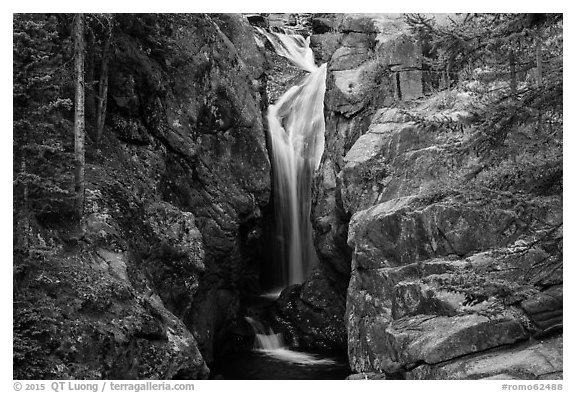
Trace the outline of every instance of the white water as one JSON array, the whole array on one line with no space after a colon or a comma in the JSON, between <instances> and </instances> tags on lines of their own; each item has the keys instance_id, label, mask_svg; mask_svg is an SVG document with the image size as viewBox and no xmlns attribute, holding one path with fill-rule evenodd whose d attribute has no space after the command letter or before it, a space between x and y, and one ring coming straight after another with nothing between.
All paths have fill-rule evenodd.
<instances>
[{"instance_id":1,"label":"white water","mask_svg":"<svg viewBox=\"0 0 576 393\"><path fill-rule=\"evenodd\" d=\"M284 34L272 32L268 32L258 27L256 29L263 35L267 37L268 40L272 45L278 54L290 60L293 64L302 69L311 73L317 70L314 60L313 52L309 46L310 42L310 37L305 38L296 34Z\"/></svg>"},{"instance_id":2,"label":"white water","mask_svg":"<svg viewBox=\"0 0 576 393\"><path fill-rule=\"evenodd\" d=\"M324 365L335 364L336 362L330 359L320 359L311 354L291 350L284 345L283 337L281 333L274 333L270 328L267 335L262 324L250 317L245 317L255 331L255 339L254 350L267 356L283 361L294 363L312 365Z\"/></svg>"},{"instance_id":3,"label":"white water","mask_svg":"<svg viewBox=\"0 0 576 393\"><path fill-rule=\"evenodd\" d=\"M290 60L293 64L309 73L300 84L291 88L274 104L269 106L267 117L272 148L276 234L276 245L280 250L280 263L276 265L273 287L280 288L303 282L317 260L312 238L312 229L310 221L311 195L311 184L313 171L318 169L324 148L325 123L324 118L324 95L326 87L326 64L316 67L313 53L309 46L309 39L295 34L287 34L271 33L258 29L271 43L278 54Z\"/></svg>"},{"instance_id":4,"label":"white water","mask_svg":"<svg viewBox=\"0 0 576 393\"><path fill-rule=\"evenodd\" d=\"M275 300L278 299L282 291L282 289L276 289L276 290L264 293L258 296L271 300Z\"/></svg>"},{"instance_id":5,"label":"white water","mask_svg":"<svg viewBox=\"0 0 576 393\"><path fill-rule=\"evenodd\" d=\"M313 53L309 46L310 40L298 35L273 33L257 28L260 33L268 39L278 54L290 60L293 64L309 73L300 84L291 88L274 104L269 106L267 117L271 142L271 153L273 166L276 245L280 250L280 263L275 266L272 286L275 290L262 296L272 298L278 297L282 289L289 285L303 282L317 258L313 245L310 217L311 197L311 184L313 171L318 169L324 148L324 138L325 128L323 103L326 86L326 64L316 67ZM261 323L249 317L245 317L255 331L254 350L267 356L286 362L310 365L328 365L337 363L330 359L321 359L311 354L291 350L285 346L282 334L265 329Z\"/></svg>"}]
</instances>

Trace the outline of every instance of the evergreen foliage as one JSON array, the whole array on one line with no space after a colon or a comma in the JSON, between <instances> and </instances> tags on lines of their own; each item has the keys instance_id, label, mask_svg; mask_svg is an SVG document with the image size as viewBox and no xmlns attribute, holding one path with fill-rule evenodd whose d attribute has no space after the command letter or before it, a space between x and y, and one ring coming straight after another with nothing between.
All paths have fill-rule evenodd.
<instances>
[{"instance_id":1,"label":"evergreen foliage","mask_svg":"<svg viewBox=\"0 0 576 393\"><path fill-rule=\"evenodd\" d=\"M71 95L71 50L70 36L60 28L70 20L64 15L59 16L42 14L14 14L13 67L13 99L14 209L24 208L20 213L32 210L40 214L61 212L69 198L72 160L71 151L70 125L72 104Z\"/></svg>"},{"instance_id":2,"label":"evergreen foliage","mask_svg":"<svg viewBox=\"0 0 576 393\"><path fill-rule=\"evenodd\" d=\"M470 93L475 97L470 116L457 120L439 117L433 119L413 118L419 125L461 132L472 126L472 135L463 146L461 153L476 153L483 160L483 170L491 169L494 176L503 176L487 182L499 189L508 189L518 185L512 178L538 179L557 192L561 192L562 176L563 80L563 19L561 14L468 14L449 19L449 24L442 25L420 14L406 14L405 19L412 31L424 44L424 62L433 75L441 75L445 83L437 82L441 88L453 88ZM529 174L525 171L529 166L534 170ZM501 170L493 170L503 164ZM516 171L516 175L510 175L510 171Z\"/></svg>"}]
</instances>

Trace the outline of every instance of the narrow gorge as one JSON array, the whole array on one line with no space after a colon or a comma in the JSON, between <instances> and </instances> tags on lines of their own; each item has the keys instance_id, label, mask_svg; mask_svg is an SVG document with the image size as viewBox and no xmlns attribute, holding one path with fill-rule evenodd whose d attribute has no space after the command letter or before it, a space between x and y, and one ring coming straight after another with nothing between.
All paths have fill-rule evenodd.
<instances>
[{"instance_id":1,"label":"narrow gorge","mask_svg":"<svg viewBox=\"0 0 576 393\"><path fill-rule=\"evenodd\" d=\"M563 379L563 20L561 14L14 14L13 379L460 379ZM78 211L77 108L73 64L82 43L85 130L84 201ZM74 35L79 17L85 23L81 41Z\"/></svg>"}]
</instances>

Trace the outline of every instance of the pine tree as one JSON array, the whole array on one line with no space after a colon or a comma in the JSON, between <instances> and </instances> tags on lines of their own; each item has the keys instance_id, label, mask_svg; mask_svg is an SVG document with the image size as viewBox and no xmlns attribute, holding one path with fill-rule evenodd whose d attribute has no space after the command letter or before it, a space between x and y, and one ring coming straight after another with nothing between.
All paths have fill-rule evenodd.
<instances>
[{"instance_id":1,"label":"pine tree","mask_svg":"<svg viewBox=\"0 0 576 393\"><path fill-rule=\"evenodd\" d=\"M485 105L477 109L476 124L478 131L473 147L485 153L492 151L506 140L508 133L523 124L534 123L538 129L553 133L562 128L562 81L563 77L562 54L562 14L474 14L458 15L444 25L437 24L434 19L418 14L407 14L405 19L411 29L426 45L425 61L433 74L443 74L447 69L449 81L442 86L446 88L460 80L477 80L485 86L493 86L492 90L483 92ZM508 88L503 88L498 82L505 82Z\"/></svg>"},{"instance_id":2,"label":"pine tree","mask_svg":"<svg viewBox=\"0 0 576 393\"><path fill-rule=\"evenodd\" d=\"M13 27L13 85L14 213L20 215L32 215L43 220L65 221L73 215L77 216L82 213L84 193L84 174L86 141L89 145L102 137L105 122L108 70L113 44L113 33L114 19L112 15L102 14L74 15L68 14L14 14ZM94 130L91 141L86 129ZM99 102L96 108L96 96L104 98Z\"/></svg>"},{"instance_id":3,"label":"pine tree","mask_svg":"<svg viewBox=\"0 0 576 393\"><path fill-rule=\"evenodd\" d=\"M42 214L49 214L61 208L69 196L68 186L69 182L67 164L71 160L66 140L69 133L66 115L72 106L72 102L65 93L66 87L70 81L70 73L66 66L66 50L69 46L69 36L61 37L59 29L60 21L57 16L42 14L14 14L13 25L13 108L14 208L16 213L25 215L32 211Z\"/></svg>"}]
</instances>

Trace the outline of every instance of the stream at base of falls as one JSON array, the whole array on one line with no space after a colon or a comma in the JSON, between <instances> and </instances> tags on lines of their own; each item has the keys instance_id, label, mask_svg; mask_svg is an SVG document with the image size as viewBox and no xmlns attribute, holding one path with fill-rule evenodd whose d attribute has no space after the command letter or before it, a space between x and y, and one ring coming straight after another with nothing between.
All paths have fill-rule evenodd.
<instances>
[{"instance_id":1,"label":"stream at base of falls","mask_svg":"<svg viewBox=\"0 0 576 393\"><path fill-rule=\"evenodd\" d=\"M275 300L268 294L250 298L248 312L252 317L245 316L244 320L253 332L252 348L217 358L211 366L211 379L245 380L296 380L300 379L325 380L342 380L351 374L347 358L345 352L311 352L292 349L286 344L283 336L261 322L268 319L264 310L269 309Z\"/></svg>"},{"instance_id":2,"label":"stream at base of falls","mask_svg":"<svg viewBox=\"0 0 576 393\"><path fill-rule=\"evenodd\" d=\"M269 353L254 350L249 352L235 354L221 359L212 366L212 376L216 379L239 380L342 380L351 374L347 358L342 354L296 352L286 349L286 353L276 357ZM312 356L317 361L310 363L299 363L286 360L288 358L304 360ZM285 360L278 357L283 355L287 356Z\"/></svg>"}]
</instances>

